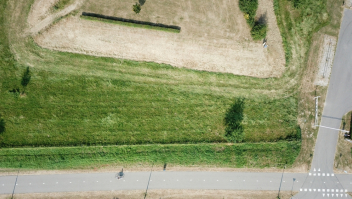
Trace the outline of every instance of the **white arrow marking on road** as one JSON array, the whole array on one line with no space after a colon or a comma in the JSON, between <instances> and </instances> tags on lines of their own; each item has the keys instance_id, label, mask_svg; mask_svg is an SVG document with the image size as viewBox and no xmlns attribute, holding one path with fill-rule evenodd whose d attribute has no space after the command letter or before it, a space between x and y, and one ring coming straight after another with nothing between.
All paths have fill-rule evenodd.
<instances>
[{"instance_id":1,"label":"white arrow marking on road","mask_svg":"<svg viewBox=\"0 0 352 199\"><path fill-rule=\"evenodd\" d=\"M339 192L338 188L337 190L336 188L336 192Z\"/></svg>"},{"instance_id":2,"label":"white arrow marking on road","mask_svg":"<svg viewBox=\"0 0 352 199\"><path fill-rule=\"evenodd\" d=\"M302 189L299 190L302 191Z\"/></svg>"}]
</instances>

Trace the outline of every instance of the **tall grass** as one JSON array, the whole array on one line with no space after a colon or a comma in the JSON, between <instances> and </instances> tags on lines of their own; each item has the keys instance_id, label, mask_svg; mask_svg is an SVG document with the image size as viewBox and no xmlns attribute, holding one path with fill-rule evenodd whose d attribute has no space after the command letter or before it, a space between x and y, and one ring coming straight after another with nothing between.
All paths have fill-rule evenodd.
<instances>
[{"instance_id":1,"label":"tall grass","mask_svg":"<svg viewBox=\"0 0 352 199\"><path fill-rule=\"evenodd\" d=\"M108 164L113 165L120 164L118 165L145 164L149 164L154 163L160 165L166 162L169 165L183 165L187 166L194 165L202 165L226 167L255 167L259 168L270 167L282 167L286 164L289 165L293 163L300 149L300 142L297 141L293 142L281 142L266 144L261 143L257 144L237 144L233 145L223 144L202 144L172 145L150 145L128 146L90 147L70 147L48 148L34 148L0 149L0 168L15 168L46 169L66 169L89 168Z\"/></svg>"}]
</instances>

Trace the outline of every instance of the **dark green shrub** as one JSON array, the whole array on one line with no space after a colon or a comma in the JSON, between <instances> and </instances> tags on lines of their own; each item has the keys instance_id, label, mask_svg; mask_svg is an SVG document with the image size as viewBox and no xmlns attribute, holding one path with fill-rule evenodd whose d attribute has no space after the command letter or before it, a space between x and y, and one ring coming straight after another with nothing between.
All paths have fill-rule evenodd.
<instances>
[{"instance_id":1,"label":"dark green shrub","mask_svg":"<svg viewBox=\"0 0 352 199\"><path fill-rule=\"evenodd\" d=\"M254 23L254 18L256 14L256 11L258 7L258 0L240 0L239 3L239 7L241 11L245 14L244 17L246 18L247 22L250 26L251 27L253 27Z\"/></svg>"},{"instance_id":2,"label":"dark green shrub","mask_svg":"<svg viewBox=\"0 0 352 199\"><path fill-rule=\"evenodd\" d=\"M54 9L56 10L60 10L63 9L66 5L70 3L71 0L60 0L54 5Z\"/></svg>"},{"instance_id":3,"label":"dark green shrub","mask_svg":"<svg viewBox=\"0 0 352 199\"><path fill-rule=\"evenodd\" d=\"M137 15L141 10L141 5L139 3L135 3L137 4L133 5L133 10Z\"/></svg>"},{"instance_id":4,"label":"dark green shrub","mask_svg":"<svg viewBox=\"0 0 352 199\"><path fill-rule=\"evenodd\" d=\"M267 27L265 24L261 24L257 22L256 22L251 30L251 35L254 40L260 40L265 38L266 37Z\"/></svg>"},{"instance_id":5,"label":"dark green shrub","mask_svg":"<svg viewBox=\"0 0 352 199\"><path fill-rule=\"evenodd\" d=\"M244 99L242 98L237 98L234 103L227 112L225 116L225 127L226 125L225 133L226 139L231 142L237 143L243 141L243 132L244 130L242 124L243 117L244 103Z\"/></svg>"}]
</instances>

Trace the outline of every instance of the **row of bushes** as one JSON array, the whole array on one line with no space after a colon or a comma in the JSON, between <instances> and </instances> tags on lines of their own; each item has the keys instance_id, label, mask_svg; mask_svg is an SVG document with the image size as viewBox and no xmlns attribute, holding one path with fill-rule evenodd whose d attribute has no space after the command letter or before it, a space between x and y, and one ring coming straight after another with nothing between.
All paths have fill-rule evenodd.
<instances>
[{"instance_id":1,"label":"row of bushes","mask_svg":"<svg viewBox=\"0 0 352 199\"><path fill-rule=\"evenodd\" d=\"M240 10L244 13L244 16L247 22L251 28L251 35L254 40L258 40L262 39L266 37L267 27L267 25L262 22L258 21L255 21L256 12L258 7L258 0L240 0L239 2L239 6Z\"/></svg>"}]
</instances>

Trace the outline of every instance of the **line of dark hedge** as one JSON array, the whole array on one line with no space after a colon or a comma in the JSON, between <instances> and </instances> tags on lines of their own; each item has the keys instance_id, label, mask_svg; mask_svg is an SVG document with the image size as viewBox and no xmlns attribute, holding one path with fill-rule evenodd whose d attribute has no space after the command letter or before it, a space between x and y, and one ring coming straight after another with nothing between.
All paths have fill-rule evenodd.
<instances>
[{"instance_id":1,"label":"line of dark hedge","mask_svg":"<svg viewBox=\"0 0 352 199\"><path fill-rule=\"evenodd\" d=\"M87 16L92 17L105 19L117 21L132 23L139 24L147 25L151 26L167 28L172 29L179 30L180 32L181 28L182 27L172 25L168 25L157 23L148 22L144 21L135 20L131 19L127 19L118 17L107 16L99 14L93 13L82 12L83 17L84 16Z\"/></svg>"}]
</instances>

